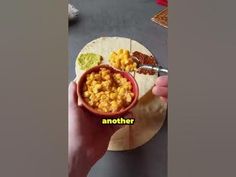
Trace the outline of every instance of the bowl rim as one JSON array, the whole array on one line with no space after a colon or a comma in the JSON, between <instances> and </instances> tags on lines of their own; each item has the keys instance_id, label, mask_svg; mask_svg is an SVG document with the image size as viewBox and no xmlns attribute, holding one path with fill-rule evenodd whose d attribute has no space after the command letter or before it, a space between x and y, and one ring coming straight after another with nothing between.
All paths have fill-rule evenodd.
<instances>
[{"instance_id":1,"label":"bowl rim","mask_svg":"<svg viewBox=\"0 0 236 177\"><path fill-rule=\"evenodd\" d=\"M94 114L101 116L105 116L110 117L123 115L129 112L130 108L131 109L137 104L139 95L139 88L136 79L128 72L122 71L115 68L107 64L103 64L101 65L95 66L85 71L80 78L77 85L77 94L83 106L87 109ZM121 111L117 112L101 112L96 110L89 105L85 102L83 97L81 93L81 91L84 79L85 79L86 75L99 68L106 68L112 70L112 71L117 73L121 73L123 77L125 76L129 76L125 78L127 79L132 83L133 82L132 86L134 86L136 91L134 94L134 98L130 104L126 108ZM132 82L131 81L132 79Z\"/></svg>"}]
</instances>

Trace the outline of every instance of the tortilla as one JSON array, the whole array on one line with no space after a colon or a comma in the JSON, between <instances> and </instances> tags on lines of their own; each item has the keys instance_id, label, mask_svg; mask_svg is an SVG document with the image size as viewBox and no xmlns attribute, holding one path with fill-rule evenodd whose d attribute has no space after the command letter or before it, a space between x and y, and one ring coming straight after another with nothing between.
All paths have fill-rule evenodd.
<instances>
[{"instance_id":1,"label":"tortilla","mask_svg":"<svg viewBox=\"0 0 236 177\"><path fill-rule=\"evenodd\" d=\"M123 128L119 130L113 135L109 144L108 150L114 151L118 151L129 150L134 149L148 142L159 131L162 126L165 119L166 108L165 104L161 102L159 98L153 96L151 89L147 94L140 99L138 103L132 111L135 118L135 124L133 125L127 125Z\"/></svg>"},{"instance_id":2,"label":"tortilla","mask_svg":"<svg viewBox=\"0 0 236 177\"><path fill-rule=\"evenodd\" d=\"M139 99L138 103L132 110L133 115L135 119L135 125L127 125L122 128L115 133L111 138L109 145L108 150L115 151L120 151L133 149L145 144L159 131L163 124L165 119L166 110L167 108L166 104L162 102L160 98L153 96L151 91L155 81L157 77L156 75L147 75L135 73L131 73L135 78L138 84L139 88ZM82 49L78 55L85 53L95 53L102 56L103 60L101 64L109 64L109 56L112 51L116 51L121 48L129 50L131 52L138 51L148 55L153 55L150 51L138 42L127 38L121 37L101 37L90 42ZM76 75L75 81L78 81L80 77L84 72L77 67L75 67Z\"/></svg>"}]
</instances>

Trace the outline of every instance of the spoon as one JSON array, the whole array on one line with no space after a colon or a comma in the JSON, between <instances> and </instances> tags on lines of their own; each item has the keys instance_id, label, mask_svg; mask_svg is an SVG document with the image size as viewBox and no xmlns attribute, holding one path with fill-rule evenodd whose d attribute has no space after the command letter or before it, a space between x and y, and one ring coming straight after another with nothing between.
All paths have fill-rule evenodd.
<instances>
[{"instance_id":1,"label":"spoon","mask_svg":"<svg viewBox=\"0 0 236 177\"><path fill-rule=\"evenodd\" d=\"M153 70L157 72L159 75L159 73L163 73L168 74L168 69L166 69L161 66L157 66L145 64L141 64L141 63L137 57L132 56L133 61L137 64L137 68L140 69L144 69Z\"/></svg>"}]
</instances>

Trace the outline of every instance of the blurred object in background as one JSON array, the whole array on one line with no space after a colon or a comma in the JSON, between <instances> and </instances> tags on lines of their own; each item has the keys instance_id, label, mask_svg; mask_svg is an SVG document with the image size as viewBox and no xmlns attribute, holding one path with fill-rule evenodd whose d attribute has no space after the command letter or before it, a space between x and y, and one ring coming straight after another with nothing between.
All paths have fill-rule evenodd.
<instances>
[{"instance_id":1,"label":"blurred object in background","mask_svg":"<svg viewBox=\"0 0 236 177\"><path fill-rule=\"evenodd\" d=\"M68 5L68 15L69 21L74 20L78 15L78 11L79 13L78 9L76 9L73 5L69 4Z\"/></svg>"},{"instance_id":2,"label":"blurred object in background","mask_svg":"<svg viewBox=\"0 0 236 177\"><path fill-rule=\"evenodd\" d=\"M156 3L163 6L168 6L168 0L156 0Z\"/></svg>"},{"instance_id":3,"label":"blurred object in background","mask_svg":"<svg viewBox=\"0 0 236 177\"><path fill-rule=\"evenodd\" d=\"M151 19L151 20L160 25L166 28L168 28L168 8L165 8L165 9L158 13L152 18Z\"/></svg>"}]
</instances>

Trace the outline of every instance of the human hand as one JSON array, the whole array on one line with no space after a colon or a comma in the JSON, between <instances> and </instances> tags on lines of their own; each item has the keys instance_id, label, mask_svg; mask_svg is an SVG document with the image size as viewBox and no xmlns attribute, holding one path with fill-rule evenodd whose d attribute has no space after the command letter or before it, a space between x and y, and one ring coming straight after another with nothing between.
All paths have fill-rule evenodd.
<instances>
[{"instance_id":1,"label":"human hand","mask_svg":"<svg viewBox=\"0 0 236 177\"><path fill-rule=\"evenodd\" d=\"M71 82L69 86L69 92L68 115L68 153L69 173L69 177L85 177L88 173L90 169L95 163L98 160L104 155L106 151L111 137L121 126L109 125L102 125L100 121L101 119L95 115L89 112L83 107L78 105L78 98L76 89L78 85L74 82Z\"/></svg>"},{"instance_id":2,"label":"human hand","mask_svg":"<svg viewBox=\"0 0 236 177\"><path fill-rule=\"evenodd\" d=\"M153 94L157 96L158 96L162 97L160 98L167 102L168 100L168 77L166 74L165 76L161 76L156 79L155 84L155 85L152 90Z\"/></svg>"}]
</instances>

